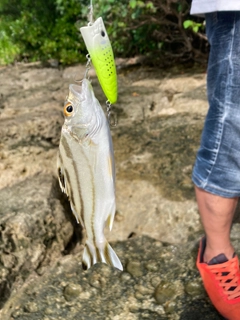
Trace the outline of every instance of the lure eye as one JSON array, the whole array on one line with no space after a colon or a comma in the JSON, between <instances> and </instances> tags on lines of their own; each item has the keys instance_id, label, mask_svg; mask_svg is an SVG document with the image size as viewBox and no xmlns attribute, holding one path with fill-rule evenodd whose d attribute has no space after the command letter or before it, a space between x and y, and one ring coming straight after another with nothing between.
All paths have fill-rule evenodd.
<instances>
[{"instance_id":1,"label":"lure eye","mask_svg":"<svg viewBox=\"0 0 240 320\"><path fill-rule=\"evenodd\" d=\"M102 29L101 33L102 37L105 37L105 33Z\"/></svg>"},{"instance_id":2,"label":"lure eye","mask_svg":"<svg viewBox=\"0 0 240 320\"><path fill-rule=\"evenodd\" d=\"M67 117L71 116L71 115L73 111L73 107L71 103L67 103L64 108L64 115Z\"/></svg>"}]
</instances>

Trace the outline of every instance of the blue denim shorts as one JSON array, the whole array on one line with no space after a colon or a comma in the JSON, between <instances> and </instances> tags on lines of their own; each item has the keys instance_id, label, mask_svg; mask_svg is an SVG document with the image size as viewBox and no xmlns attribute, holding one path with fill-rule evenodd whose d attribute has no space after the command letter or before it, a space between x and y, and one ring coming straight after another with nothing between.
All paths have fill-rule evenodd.
<instances>
[{"instance_id":1,"label":"blue denim shorts","mask_svg":"<svg viewBox=\"0 0 240 320\"><path fill-rule=\"evenodd\" d=\"M240 197L240 12L215 12L206 14L206 21L207 35L210 45L210 52L208 66L207 89L209 108L205 121L200 145L193 170L192 178L195 185L200 188L213 194L228 198Z\"/></svg>"}]
</instances>

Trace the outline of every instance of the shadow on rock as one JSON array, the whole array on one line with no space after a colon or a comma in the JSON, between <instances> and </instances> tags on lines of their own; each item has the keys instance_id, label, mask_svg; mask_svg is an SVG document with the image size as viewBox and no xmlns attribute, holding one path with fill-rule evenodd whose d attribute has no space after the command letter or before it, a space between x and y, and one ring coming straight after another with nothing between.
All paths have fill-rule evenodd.
<instances>
[{"instance_id":1,"label":"shadow on rock","mask_svg":"<svg viewBox=\"0 0 240 320\"><path fill-rule=\"evenodd\" d=\"M158 187L162 195L168 199L178 201L194 198L193 186L191 179L192 166L196 155L196 147L199 143L202 127L202 116L193 117L189 114L182 114L180 115L174 115L170 117L157 117L149 119L145 121L135 122L128 126L116 128L113 132L113 140L115 151L116 164L118 162L117 175L117 179L142 180L148 180L154 185Z\"/></svg>"},{"instance_id":2,"label":"shadow on rock","mask_svg":"<svg viewBox=\"0 0 240 320\"><path fill-rule=\"evenodd\" d=\"M180 316L179 320L222 320L226 319L222 317L211 304L209 300L207 298L205 299L197 299L193 301L192 301L185 305L185 309L183 313Z\"/></svg>"}]
</instances>

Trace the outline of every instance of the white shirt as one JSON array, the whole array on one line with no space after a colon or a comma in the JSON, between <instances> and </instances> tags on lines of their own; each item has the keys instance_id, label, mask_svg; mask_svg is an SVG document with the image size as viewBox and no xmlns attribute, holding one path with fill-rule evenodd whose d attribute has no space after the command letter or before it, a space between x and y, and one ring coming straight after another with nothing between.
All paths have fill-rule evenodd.
<instances>
[{"instance_id":1,"label":"white shirt","mask_svg":"<svg viewBox=\"0 0 240 320\"><path fill-rule=\"evenodd\" d=\"M192 3L191 10L190 14L202 14L211 12L222 11L240 11L240 0L193 0Z\"/></svg>"}]
</instances>

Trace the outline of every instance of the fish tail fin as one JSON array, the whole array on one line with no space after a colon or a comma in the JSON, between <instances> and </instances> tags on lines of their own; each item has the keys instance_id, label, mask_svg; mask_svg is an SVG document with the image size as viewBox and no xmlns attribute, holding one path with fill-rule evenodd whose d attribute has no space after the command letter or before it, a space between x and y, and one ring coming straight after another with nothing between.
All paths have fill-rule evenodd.
<instances>
[{"instance_id":1,"label":"fish tail fin","mask_svg":"<svg viewBox=\"0 0 240 320\"><path fill-rule=\"evenodd\" d=\"M100 244L99 246L95 246L87 241L86 242L84 249L82 260L82 266L85 271L95 264L101 262L105 263L114 267L122 271L123 269L122 265L116 253L115 252L106 240L105 241L105 242Z\"/></svg>"}]
</instances>

